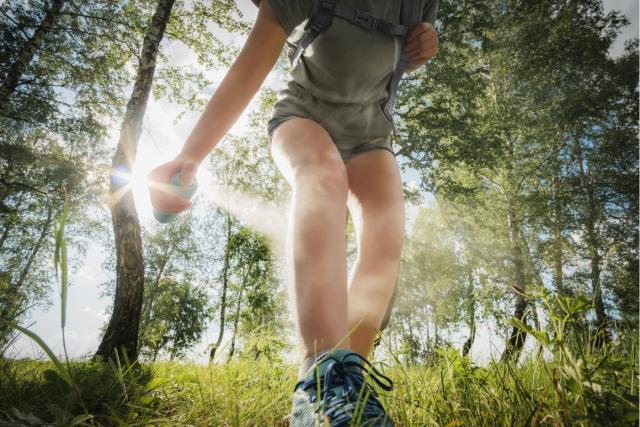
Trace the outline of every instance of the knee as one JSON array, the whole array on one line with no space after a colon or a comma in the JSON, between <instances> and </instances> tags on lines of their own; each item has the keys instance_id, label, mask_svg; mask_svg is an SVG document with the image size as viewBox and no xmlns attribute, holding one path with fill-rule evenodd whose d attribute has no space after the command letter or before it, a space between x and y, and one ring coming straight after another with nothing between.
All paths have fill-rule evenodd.
<instances>
[{"instance_id":1,"label":"knee","mask_svg":"<svg viewBox=\"0 0 640 427\"><path fill-rule=\"evenodd\" d=\"M327 150L322 152L315 153L307 158L293 169L294 180L293 185L294 192L299 191L314 197L329 201L339 202L342 204L346 203L348 192L348 183L346 171L343 161L337 152Z\"/></svg>"},{"instance_id":2,"label":"knee","mask_svg":"<svg viewBox=\"0 0 640 427\"><path fill-rule=\"evenodd\" d=\"M368 229L365 229L366 236L361 236L369 242L373 242L373 244L362 244L358 245L358 262L376 270L397 270L404 245L404 217L389 213L384 215L380 215L375 221L371 221L368 225Z\"/></svg>"}]
</instances>

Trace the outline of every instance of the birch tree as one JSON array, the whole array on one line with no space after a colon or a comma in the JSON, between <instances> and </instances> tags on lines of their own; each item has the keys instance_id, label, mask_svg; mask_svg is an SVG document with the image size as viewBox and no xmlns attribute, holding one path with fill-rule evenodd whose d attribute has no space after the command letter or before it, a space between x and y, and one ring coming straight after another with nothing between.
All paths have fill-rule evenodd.
<instances>
[{"instance_id":1,"label":"birch tree","mask_svg":"<svg viewBox=\"0 0 640 427\"><path fill-rule=\"evenodd\" d=\"M226 29L241 30L247 27L235 23L229 16L238 10L233 2L216 2L209 8L200 1L193 2L188 10L182 8L172 20L174 0L159 0L145 34L141 50L139 64L133 89L122 123L118 145L112 161L110 187L112 220L115 240L116 260L116 286L112 313L104 335L96 353L96 357L105 358L111 357L114 351L126 351L133 360L137 357L137 342L144 288L144 273L141 232L130 186L126 177L131 175L135 162L136 149L140 136L144 114L156 71L156 61L164 56L161 52L161 43L165 34L184 43L198 53L201 61L210 62L232 51L214 37L206 25L212 21ZM167 95L172 99L194 107L204 103L203 95L184 97L185 88L184 81L194 80L200 84L205 84L198 73L181 73L173 66L160 72L164 83L157 86L156 95ZM193 38L192 30L200 30L199 37ZM173 82L177 83L175 89L167 90L173 87ZM212 49L215 45L220 49Z\"/></svg>"},{"instance_id":2,"label":"birch tree","mask_svg":"<svg viewBox=\"0 0 640 427\"><path fill-rule=\"evenodd\" d=\"M111 167L110 202L116 250L116 289L112 315L102 340L95 355L104 359L112 357L115 352L123 352L132 360L136 360L138 353L138 335L144 288L144 271L141 232L132 192L126 177L132 175L137 147L142 129L142 123L153 80L159 48L174 4L174 0L159 0L143 42L137 74L133 90L127 106L120 132L120 137Z\"/></svg>"}]
</instances>

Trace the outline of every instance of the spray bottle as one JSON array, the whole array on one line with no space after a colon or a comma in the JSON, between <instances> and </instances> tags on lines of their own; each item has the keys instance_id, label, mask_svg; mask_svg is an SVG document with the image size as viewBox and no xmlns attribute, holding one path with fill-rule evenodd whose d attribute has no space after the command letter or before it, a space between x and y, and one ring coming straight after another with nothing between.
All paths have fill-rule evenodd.
<instances>
[{"instance_id":1,"label":"spray bottle","mask_svg":"<svg viewBox=\"0 0 640 427\"><path fill-rule=\"evenodd\" d=\"M191 185L187 185L182 182L182 172L177 172L171 179L169 183L171 190L177 196L187 199L191 199L195 193L197 188L197 183L195 180ZM169 213L163 212L154 208L153 210L153 214L157 221L161 223L168 223L174 220L178 213Z\"/></svg>"}]
</instances>

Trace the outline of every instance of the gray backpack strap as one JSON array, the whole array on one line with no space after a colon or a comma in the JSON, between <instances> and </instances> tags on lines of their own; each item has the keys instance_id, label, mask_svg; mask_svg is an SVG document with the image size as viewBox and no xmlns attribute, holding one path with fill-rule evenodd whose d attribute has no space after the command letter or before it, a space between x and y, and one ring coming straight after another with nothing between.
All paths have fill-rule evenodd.
<instances>
[{"instance_id":1,"label":"gray backpack strap","mask_svg":"<svg viewBox=\"0 0 640 427\"><path fill-rule=\"evenodd\" d=\"M385 109L389 117L392 118L398 94L398 87L404 73L410 63L410 59L404 51L404 45L406 41L406 36L401 39L401 55L398 63L395 68L394 73L388 85L389 93L389 98L385 106ZM423 8L424 4L424 0L402 0L400 19L400 23L409 29L407 32L421 21Z\"/></svg>"},{"instance_id":2,"label":"gray backpack strap","mask_svg":"<svg viewBox=\"0 0 640 427\"><path fill-rule=\"evenodd\" d=\"M396 37L405 37L407 33L408 29L405 25L398 25L388 22L369 13L343 4L337 4L334 12L335 16L345 20L366 30L379 32Z\"/></svg>"},{"instance_id":3,"label":"gray backpack strap","mask_svg":"<svg viewBox=\"0 0 640 427\"><path fill-rule=\"evenodd\" d=\"M295 68L304 52L307 47L321 34L331 27L334 15L335 16L369 31L375 31L395 37L405 38L408 31L408 27L402 24L398 25L388 22L369 13L343 4L339 4L337 0L321 0L317 9L309 19L302 37L298 43L296 50L291 60L292 68Z\"/></svg>"},{"instance_id":4,"label":"gray backpack strap","mask_svg":"<svg viewBox=\"0 0 640 427\"><path fill-rule=\"evenodd\" d=\"M302 37L298 43L295 53L292 60L292 68L295 68L300 58L306 49L319 35L327 30L331 25L333 21L334 12L337 4L337 0L320 0L318 8L309 19Z\"/></svg>"}]
</instances>

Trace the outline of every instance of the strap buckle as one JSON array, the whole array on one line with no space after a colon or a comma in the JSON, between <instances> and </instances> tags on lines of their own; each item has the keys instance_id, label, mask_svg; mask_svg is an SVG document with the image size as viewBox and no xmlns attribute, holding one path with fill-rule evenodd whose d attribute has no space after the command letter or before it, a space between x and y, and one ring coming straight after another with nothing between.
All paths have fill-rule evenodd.
<instances>
[{"instance_id":1,"label":"strap buckle","mask_svg":"<svg viewBox=\"0 0 640 427\"><path fill-rule=\"evenodd\" d=\"M321 0L319 5L319 9L321 10L325 10L333 12L337 3L336 0Z\"/></svg>"},{"instance_id":2,"label":"strap buckle","mask_svg":"<svg viewBox=\"0 0 640 427\"><path fill-rule=\"evenodd\" d=\"M336 5L336 0L321 0L317 11L308 22L307 28L317 33L321 33L328 29L332 22L334 12Z\"/></svg>"},{"instance_id":3,"label":"strap buckle","mask_svg":"<svg viewBox=\"0 0 640 427\"><path fill-rule=\"evenodd\" d=\"M355 24L370 30L372 31L376 29L378 25L378 18L366 12L364 12L358 9L355 9L353 19L352 17L351 22Z\"/></svg>"}]
</instances>

